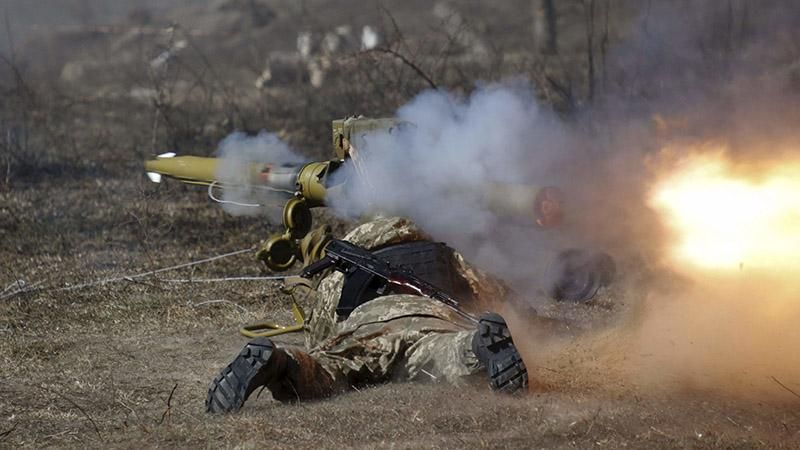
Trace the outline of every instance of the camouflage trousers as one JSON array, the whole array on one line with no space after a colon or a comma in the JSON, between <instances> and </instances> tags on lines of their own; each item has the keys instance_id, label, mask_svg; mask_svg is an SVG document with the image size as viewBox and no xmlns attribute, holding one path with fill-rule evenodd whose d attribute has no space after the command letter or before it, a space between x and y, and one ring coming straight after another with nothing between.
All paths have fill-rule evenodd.
<instances>
[{"instance_id":1,"label":"camouflage trousers","mask_svg":"<svg viewBox=\"0 0 800 450\"><path fill-rule=\"evenodd\" d=\"M344 321L338 324L337 332L311 349L308 353L332 378L339 390L353 386L391 381L423 381L461 383L483 368L472 350L472 338L476 331L474 326L452 317L453 313L429 298L410 295L390 295L375 299L360 306Z\"/></svg>"},{"instance_id":2,"label":"camouflage trousers","mask_svg":"<svg viewBox=\"0 0 800 450\"><path fill-rule=\"evenodd\" d=\"M412 295L389 295L376 298L357 307L345 321L337 321L336 310L345 280L341 273L332 272L320 279L317 285L299 284L288 287L296 302L309 313L305 326L305 350L299 353L309 356L329 374L338 388L388 381L436 381L460 384L484 368L472 350L472 340L477 328L445 306L430 298ZM405 242L430 239L408 220L396 217L374 219L349 232L345 240L369 249ZM456 268L468 282L481 305L489 305L488 299L504 298L507 290L503 284L465 262L461 254L455 253ZM304 258L306 265L314 261L310 258Z\"/></svg>"}]
</instances>

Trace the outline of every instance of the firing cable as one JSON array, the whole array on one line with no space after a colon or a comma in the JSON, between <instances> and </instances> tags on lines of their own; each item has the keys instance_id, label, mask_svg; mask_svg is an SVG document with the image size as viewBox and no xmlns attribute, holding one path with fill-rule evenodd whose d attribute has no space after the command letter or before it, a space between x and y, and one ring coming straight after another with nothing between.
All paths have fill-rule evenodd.
<instances>
[{"instance_id":1,"label":"firing cable","mask_svg":"<svg viewBox=\"0 0 800 450\"><path fill-rule=\"evenodd\" d=\"M226 200L221 199L214 196L213 189L217 184L217 181L214 181L208 185L208 195L210 199L218 203L225 204L231 204L236 206L249 207L260 207L263 205L258 204L242 203L234 201Z\"/></svg>"},{"instance_id":2,"label":"firing cable","mask_svg":"<svg viewBox=\"0 0 800 450\"><path fill-rule=\"evenodd\" d=\"M49 288L39 286L41 282L29 286L24 280L17 280L5 288L0 295L0 300L4 300L23 293L40 292L55 292L76 290L94 286L123 281L130 281L160 273L203 264L229 257L254 251L255 247L235 251L195 261L157 269L143 273L107 278L60 288L53 287ZM169 283L199 283L233 281L252 281L275 280L284 280L288 276L239 276L241 277L178 279L158 280ZM19 288L15 290L11 290L15 284Z\"/></svg>"},{"instance_id":3,"label":"firing cable","mask_svg":"<svg viewBox=\"0 0 800 450\"><path fill-rule=\"evenodd\" d=\"M254 203L245 203L222 199L215 196L213 190L216 187L224 188L224 186L219 186L218 181L212 181L208 186L208 197L215 202L223 204L231 204L236 206L249 207L260 207L265 205ZM294 190L276 188L269 186L258 186L258 189L266 190L283 194L296 195Z\"/></svg>"}]
</instances>

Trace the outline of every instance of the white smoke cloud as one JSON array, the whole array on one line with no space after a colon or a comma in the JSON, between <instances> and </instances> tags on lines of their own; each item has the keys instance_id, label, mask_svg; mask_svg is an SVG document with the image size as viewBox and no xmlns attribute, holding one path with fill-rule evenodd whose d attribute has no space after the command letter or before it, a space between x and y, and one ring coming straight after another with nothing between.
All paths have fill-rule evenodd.
<instances>
[{"instance_id":1,"label":"white smoke cloud","mask_svg":"<svg viewBox=\"0 0 800 450\"><path fill-rule=\"evenodd\" d=\"M286 195L254 187L250 182L251 166L255 163L269 163L275 165L301 163L304 159L293 151L288 144L273 133L263 131L254 137L241 132L234 132L221 141L216 152L219 162L215 174L218 180L226 186L222 191L222 205L226 212L236 215L252 215L263 214L265 206L272 219L277 219L279 212Z\"/></svg>"},{"instance_id":2,"label":"white smoke cloud","mask_svg":"<svg viewBox=\"0 0 800 450\"><path fill-rule=\"evenodd\" d=\"M332 175L331 185L343 184L345 189L329 196L328 203L334 213L347 218L359 218L373 214L396 215L412 219L436 240L446 242L484 269L499 275L521 289L540 288L549 285L550 265L560 250L591 245L591 240L568 226L546 231L535 224L532 193L545 186L556 186L570 193L581 191L575 186L573 161L586 157L579 131L568 126L549 109L539 104L530 85L521 79L506 83L480 86L468 96L461 97L442 91L424 91L397 111L396 118L407 124L391 131L376 131L353 139L357 154ZM246 185L249 164L253 162L296 163L302 160L276 135L263 132L254 138L237 132L221 142L219 154L223 159L217 175L222 182L239 185L225 191L226 211L235 214L258 214L260 209L241 206L247 204L278 203L274 197L265 199L262 191Z\"/></svg>"},{"instance_id":3,"label":"white smoke cloud","mask_svg":"<svg viewBox=\"0 0 800 450\"><path fill-rule=\"evenodd\" d=\"M481 86L466 98L439 91L423 92L397 111L396 117L411 124L389 132L374 132L355 140L358 155L346 163L333 180L347 180L348 187L343 194L331 199L330 204L337 213L352 217L378 212L411 218L435 238L455 247L482 267L512 280L518 279L528 285L541 281L555 250L561 247L559 231L540 230L535 224L531 198L507 198L489 203L490 191L501 185L538 187L564 184L564 177L557 172L572 157L571 130L548 109L540 106L527 82L517 80L509 83ZM506 211L511 208L516 210L520 201L524 213Z\"/></svg>"}]
</instances>

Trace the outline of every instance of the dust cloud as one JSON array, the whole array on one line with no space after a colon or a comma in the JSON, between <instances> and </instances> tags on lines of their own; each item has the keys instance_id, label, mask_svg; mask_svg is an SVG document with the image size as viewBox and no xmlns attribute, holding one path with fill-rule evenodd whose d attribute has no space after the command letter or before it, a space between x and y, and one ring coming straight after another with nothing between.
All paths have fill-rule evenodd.
<instances>
[{"instance_id":1,"label":"dust cloud","mask_svg":"<svg viewBox=\"0 0 800 450\"><path fill-rule=\"evenodd\" d=\"M684 148L687 153L700 151L707 142L724 142L732 162L759 166L797 157L798 79L800 8L790 2L770 1L748 10L746 2L729 2L723 6L687 0L694 17L688 21L675 5L652 5L631 30L625 42L610 52L605 70L610 82L590 106L580 107L566 120L538 102L533 88L521 79L477 86L467 97L440 91L425 91L397 111L396 117L411 124L391 133L371 133L354 142L360 158L348 161L336 175L349 182L344 195L331 199L330 207L340 215L353 218L377 212L411 217L436 239L452 245L480 267L510 281L536 308L550 301L539 294L553 256L565 248L591 248L607 250L627 269L613 293L625 299L612 326L584 324L584 334L568 339L546 337L532 329L519 330L519 338L537 341L522 343L534 378L537 366L570 359L569 377L600 373L599 384L616 377L620 383L653 391L717 391L729 396L791 398L790 390L800 391L800 328L800 284L795 273L780 270L709 272L667 257L679 237L662 211L653 208L649 201L658 180L677 167L664 162L665 149ZM566 219L560 228L542 230L519 210L512 196L490 203L484 193L496 185L557 186L564 192ZM294 162L292 151L272 135L260 135L254 142L237 135L223 142L223 158L233 154L228 148L253 148L246 151L270 161L282 158ZM233 174L242 167L225 164L226 173Z\"/></svg>"},{"instance_id":2,"label":"dust cloud","mask_svg":"<svg viewBox=\"0 0 800 450\"><path fill-rule=\"evenodd\" d=\"M611 327L596 327L575 339L551 338L527 329L523 331L542 345L527 344L527 358L534 365L561 367L561 376L548 376L555 386L576 384L591 389L637 389L652 393L712 393L757 401L797 402L800 389L800 334L796 325L800 315L800 286L796 264L786 263L797 235L800 210L793 201L783 202L778 215L771 208L777 197L797 198L796 179L787 168L796 167L800 158L798 135L797 45L799 17L797 4L772 0L749 10L747 1L712 4L684 2L694 12L690 20L673 9L675 5L656 5L642 17L628 44L614 50L610 71L614 80L628 76L624 89L614 88L601 107L591 112L609 134L599 139L614 143L604 151L627 168L620 171L607 164L600 166L610 184L603 193L630 223L622 228L632 232L628 245L642 248L635 270L627 270L614 293L627 304ZM723 159L722 181L710 179L695 180L694 192L681 197L677 209L692 206L692 218L656 206L652 199L686 169L686 161L699 156ZM707 224L704 239L692 241L687 224ZM612 187L632 168L640 175L626 178L625 190ZM593 220L605 212L589 206L581 211ZM687 252L687 242L698 248Z\"/></svg>"}]
</instances>

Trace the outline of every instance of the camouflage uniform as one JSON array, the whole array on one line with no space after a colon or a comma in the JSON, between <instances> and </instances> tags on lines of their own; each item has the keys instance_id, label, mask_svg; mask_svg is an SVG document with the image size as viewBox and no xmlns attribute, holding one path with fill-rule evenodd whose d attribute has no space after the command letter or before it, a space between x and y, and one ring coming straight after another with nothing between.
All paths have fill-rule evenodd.
<instances>
[{"instance_id":1,"label":"camouflage uniform","mask_svg":"<svg viewBox=\"0 0 800 450\"><path fill-rule=\"evenodd\" d=\"M344 280L342 273L333 272L322 279L316 290L310 291L305 286L293 294L311 310L306 322L306 348L310 349L309 354L321 364L341 386L352 384L371 383L389 380L417 380L459 382L462 378L483 369L470 348L475 327L448 308L429 298L412 295L388 295L374 299L356 308L346 320L337 323L336 310ZM405 242L431 239L407 219L392 217L375 219L359 226L346 235L344 240L368 249L374 249ZM507 295L508 289L503 283L468 265L460 254L456 253L457 270L467 281L479 305L488 306Z\"/></svg>"},{"instance_id":2,"label":"camouflage uniform","mask_svg":"<svg viewBox=\"0 0 800 450\"><path fill-rule=\"evenodd\" d=\"M206 402L208 412L228 412L238 410L254 390L265 385L275 398L282 401L311 399L328 396L354 386L390 381L420 380L459 383L485 368L490 385L495 389L512 392L527 387L527 373L502 317L494 314L483 315L477 327L437 301L426 297L405 294L380 296L356 307L345 320L338 322L336 312L344 281L340 273L330 272L320 280L316 288L306 281L287 286L297 302L311 311L306 323L306 350L290 347L280 348L265 338L250 341L240 353L211 383ZM368 249L376 249L406 242L430 239L409 221L401 218L379 218L358 227L346 236L345 240ZM467 264L459 254L454 259L459 274L466 280L477 304L486 308L509 293L503 284ZM313 262L309 255L303 255L306 265Z\"/></svg>"}]
</instances>

